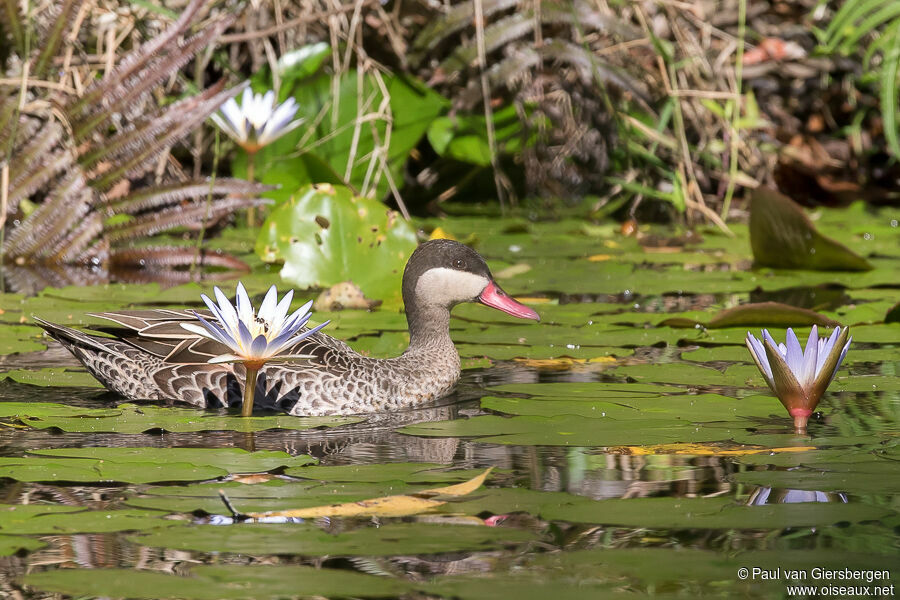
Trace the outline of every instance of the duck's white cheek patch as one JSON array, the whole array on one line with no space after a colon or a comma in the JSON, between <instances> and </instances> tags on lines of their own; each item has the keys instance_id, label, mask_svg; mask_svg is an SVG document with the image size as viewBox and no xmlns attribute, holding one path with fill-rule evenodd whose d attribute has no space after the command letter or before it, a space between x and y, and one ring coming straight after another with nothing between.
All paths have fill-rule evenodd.
<instances>
[{"instance_id":1,"label":"duck's white cheek patch","mask_svg":"<svg viewBox=\"0 0 900 600\"><path fill-rule=\"evenodd\" d=\"M446 268L432 268L419 277L416 287L416 294L422 303L444 305L473 300L482 292L489 282L486 277L467 272Z\"/></svg>"}]
</instances>

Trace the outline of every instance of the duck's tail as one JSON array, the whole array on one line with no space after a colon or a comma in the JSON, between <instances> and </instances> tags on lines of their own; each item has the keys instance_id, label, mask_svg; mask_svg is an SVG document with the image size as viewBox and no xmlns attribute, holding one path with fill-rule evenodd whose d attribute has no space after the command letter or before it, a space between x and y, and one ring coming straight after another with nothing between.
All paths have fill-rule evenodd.
<instances>
[{"instance_id":1,"label":"duck's tail","mask_svg":"<svg viewBox=\"0 0 900 600\"><path fill-rule=\"evenodd\" d=\"M50 322L35 316L31 316L33 320L46 331L48 335L59 342L81 360L83 358L74 350L77 348L94 352L121 354L116 351L115 347L108 343L113 339L93 336L68 327ZM104 340L109 340L105 344Z\"/></svg>"}]
</instances>

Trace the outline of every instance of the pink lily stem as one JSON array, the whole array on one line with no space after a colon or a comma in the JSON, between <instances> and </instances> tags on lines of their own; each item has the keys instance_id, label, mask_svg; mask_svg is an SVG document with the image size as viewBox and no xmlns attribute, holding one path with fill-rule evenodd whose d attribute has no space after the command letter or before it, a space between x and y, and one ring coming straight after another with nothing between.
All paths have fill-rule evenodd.
<instances>
[{"instance_id":1,"label":"pink lily stem","mask_svg":"<svg viewBox=\"0 0 900 600\"><path fill-rule=\"evenodd\" d=\"M256 365L245 364L246 372L246 376L243 400L241 417L249 417L252 415L255 393L260 366Z\"/></svg>"}]
</instances>

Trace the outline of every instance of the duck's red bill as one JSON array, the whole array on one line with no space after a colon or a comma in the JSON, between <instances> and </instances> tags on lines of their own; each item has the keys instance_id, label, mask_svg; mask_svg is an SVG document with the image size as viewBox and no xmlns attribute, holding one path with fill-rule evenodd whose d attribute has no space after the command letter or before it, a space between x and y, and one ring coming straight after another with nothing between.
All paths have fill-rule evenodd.
<instances>
[{"instance_id":1,"label":"duck's red bill","mask_svg":"<svg viewBox=\"0 0 900 600\"><path fill-rule=\"evenodd\" d=\"M519 318L525 318L540 321L539 315L532 309L516 301L509 296L497 285L492 280L482 292L478 298L481 303Z\"/></svg>"}]
</instances>

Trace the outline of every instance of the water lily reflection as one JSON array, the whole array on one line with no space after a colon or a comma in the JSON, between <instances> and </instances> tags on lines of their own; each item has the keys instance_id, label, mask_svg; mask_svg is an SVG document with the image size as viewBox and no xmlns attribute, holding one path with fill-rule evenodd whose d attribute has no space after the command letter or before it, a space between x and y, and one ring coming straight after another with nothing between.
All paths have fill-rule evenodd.
<instances>
[{"instance_id":1,"label":"water lily reflection","mask_svg":"<svg viewBox=\"0 0 900 600\"><path fill-rule=\"evenodd\" d=\"M783 404L794 419L795 430L799 433L804 433L810 416L836 373L849 348L852 339L849 335L849 328L836 327L829 337L819 339L816 325L811 328L805 351L801 348L799 340L791 328L787 328L786 343L778 345L766 329L762 333L762 342L748 331L746 344L770 388Z\"/></svg>"},{"instance_id":2,"label":"water lily reflection","mask_svg":"<svg viewBox=\"0 0 900 600\"><path fill-rule=\"evenodd\" d=\"M758 487L751 495L747 503L749 505L759 505L789 503L808 503L812 502L821 503L848 503L848 499L846 494L839 492L828 492L807 490L791 489L776 489L769 487Z\"/></svg>"}]
</instances>

